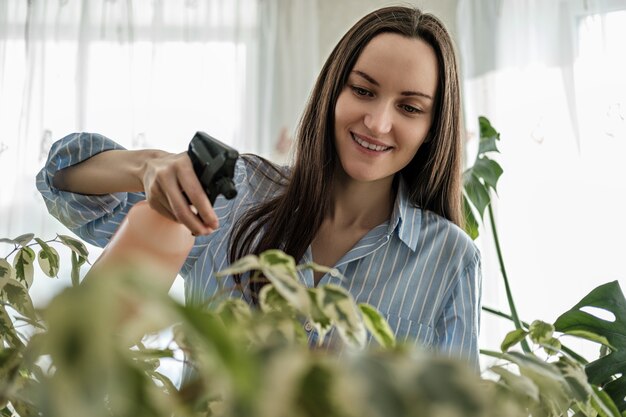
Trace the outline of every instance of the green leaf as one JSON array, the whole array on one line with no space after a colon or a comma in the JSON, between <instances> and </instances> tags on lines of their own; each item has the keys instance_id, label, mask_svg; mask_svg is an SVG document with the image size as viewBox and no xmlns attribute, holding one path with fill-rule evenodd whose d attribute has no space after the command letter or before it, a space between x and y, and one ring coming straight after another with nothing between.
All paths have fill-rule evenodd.
<instances>
[{"instance_id":1,"label":"green leaf","mask_svg":"<svg viewBox=\"0 0 626 417\"><path fill-rule=\"evenodd\" d=\"M259 294L259 305L261 309L264 313L278 312L282 312L287 313L291 315L294 311L294 310L287 301L276 289L273 284L268 284L263 286Z\"/></svg>"},{"instance_id":2,"label":"green leaf","mask_svg":"<svg viewBox=\"0 0 626 417\"><path fill-rule=\"evenodd\" d=\"M521 374L529 378L538 386L540 394L540 401L538 415L552 415L556 416L565 415L572 401L571 399L572 393L564 377L555 365L547 363L533 355L516 352L510 352L503 355L505 357L518 365Z\"/></svg>"},{"instance_id":3,"label":"green leaf","mask_svg":"<svg viewBox=\"0 0 626 417\"><path fill-rule=\"evenodd\" d=\"M248 255L233 263L227 268L221 271L216 274L217 277L221 277L229 275L237 275L253 270L259 270L261 266L259 259L256 255Z\"/></svg>"},{"instance_id":4,"label":"green leaf","mask_svg":"<svg viewBox=\"0 0 626 417\"><path fill-rule=\"evenodd\" d=\"M508 351L511 347L523 340L529 333L522 329L515 329L517 330L510 331L505 337L501 345L501 351L504 352Z\"/></svg>"},{"instance_id":5,"label":"green leaf","mask_svg":"<svg viewBox=\"0 0 626 417\"><path fill-rule=\"evenodd\" d=\"M562 346L560 341L555 338L551 338L541 343L542 347L543 347L545 352L549 355L554 355L558 353L562 350Z\"/></svg>"},{"instance_id":6,"label":"green leaf","mask_svg":"<svg viewBox=\"0 0 626 417\"><path fill-rule=\"evenodd\" d=\"M18 335L16 331L12 320L8 313L3 305L0 305L0 347L4 346L2 342L4 340L11 347L23 348L23 344Z\"/></svg>"},{"instance_id":7,"label":"green leaf","mask_svg":"<svg viewBox=\"0 0 626 417\"><path fill-rule=\"evenodd\" d=\"M34 405L29 402L21 400L15 400L14 398L11 402L17 413L21 417L35 417L40 415L38 408Z\"/></svg>"},{"instance_id":8,"label":"green leaf","mask_svg":"<svg viewBox=\"0 0 626 417\"><path fill-rule=\"evenodd\" d=\"M481 219L483 219L486 207L490 204L491 200L488 188L483 184L473 175L468 175L467 172L464 176L464 183L465 193L472 204L476 209Z\"/></svg>"},{"instance_id":9,"label":"green leaf","mask_svg":"<svg viewBox=\"0 0 626 417\"><path fill-rule=\"evenodd\" d=\"M81 266L85 263L87 259L77 254L76 252L72 251L71 256L71 261L72 265L71 272L71 282L74 287L78 286L80 282L80 270Z\"/></svg>"},{"instance_id":10,"label":"green leaf","mask_svg":"<svg viewBox=\"0 0 626 417\"><path fill-rule=\"evenodd\" d=\"M533 403L538 403L540 399L540 394L539 389L532 379L523 375L516 374L500 366L495 366L490 368L490 370L500 376L503 383L511 389L511 391L515 393L517 397L521 399L525 406L529 406L529 401Z\"/></svg>"},{"instance_id":11,"label":"green leaf","mask_svg":"<svg viewBox=\"0 0 626 417\"><path fill-rule=\"evenodd\" d=\"M5 348L0 350L0 381L2 381L3 389L2 395L5 395L6 391L4 391L7 382L9 382L14 377L16 372L19 367L22 360L21 350L16 348Z\"/></svg>"},{"instance_id":12,"label":"green leaf","mask_svg":"<svg viewBox=\"0 0 626 417\"><path fill-rule=\"evenodd\" d=\"M229 298L220 303L216 310L217 314L228 321L236 324L243 325L251 321L252 316L252 312L248 303L239 298Z\"/></svg>"},{"instance_id":13,"label":"green leaf","mask_svg":"<svg viewBox=\"0 0 626 417\"><path fill-rule=\"evenodd\" d=\"M593 390L587 379L584 368L579 364L564 357L560 357L558 361L555 364L565 379L569 386L575 400L582 402L587 402L592 394Z\"/></svg>"},{"instance_id":14,"label":"green leaf","mask_svg":"<svg viewBox=\"0 0 626 417\"><path fill-rule=\"evenodd\" d=\"M497 183L499 179L503 172L503 170L497 162L486 157L479 157L476 161L474 165L471 169L472 171L472 175L482 181L486 185L496 191Z\"/></svg>"},{"instance_id":15,"label":"green leaf","mask_svg":"<svg viewBox=\"0 0 626 417\"><path fill-rule=\"evenodd\" d=\"M34 235L33 233L28 233L19 236L13 239L4 238L0 239L1 244L2 243L7 243L16 245L20 246L24 246L26 245L33 239Z\"/></svg>"},{"instance_id":16,"label":"green leaf","mask_svg":"<svg viewBox=\"0 0 626 417\"><path fill-rule=\"evenodd\" d=\"M368 304L360 303L358 306L361 312L365 326L380 345L386 348L393 348L396 343L395 336L387 321L385 319L376 308Z\"/></svg>"},{"instance_id":17,"label":"green leaf","mask_svg":"<svg viewBox=\"0 0 626 417\"><path fill-rule=\"evenodd\" d=\"M327 316L318 303L318 288L308 288L307 291L309 296L311 308L310 309L310 321L316 330L318 334L318 339L320 343L323 341L327 333L332 327L332 322L331 318Z\"/></svg>"},{"instance_id":18,"label":"green leaf","mask_svg":"<svg viewBox=\"0 0 626 417\"><path fill-rule=\"evenodd\" d=\"M11 264L5 259L0 259L0 291L8 281L15 278L15 271Z\"/></svg>"},{"instance_id":19,"label":"green leaf","mask_svg":"<svg viewBox=\"0 0 626 417\"><path fill-rule=\"evenodd\" d=\"M612 351L608 354L587 365L586 372L590 382L603 387L605 392L610 395L615 404L621 412L626 411L626 376L623 371L626 367L626 300L617 280L599 286L594 289L570 310L559 316L554 324L556 330L562 333L585 337L591 334L605 338L611 346ZM592 307L606 310L614 315L615 321L604 320L582 310L586 307Z\"/></svg>"},{"instance_id":20,"label":"green leaf","mask_svg":"<svg viewBox=\"0 0 626 417\"><path fill-rule=\"evenodd\" d=\"M59 269L59 257L58 252L54 248L50 246L44 241L36 237L35 239L41 248L38 254L38 259L39 265L41 269L47 276L52 277L56 277L58 273Z\"/></svg>"},{"instance_id":21,"label":"green leaf","mask_svg":"<svg viewBox=\"0 0 626 417\"><path fill-rule=\"evenodd\" d=\"M331 320L336 327L342 340L352 347L359 348L363 348L366 341L366 329L359 311L351 295L343 288L333 284L327 284L317 288L317 303L320 308Z\"/></svg>"},{"instance_id":22,"label":"green leaf","mask_svg":"<svg viewBox=\"0 0 626 417\"><path fill-rule=\"evenodd\" d=\"M464 228L467 234L474 240L479 236L479 226L473 211L471 207L467 197L465 193L463 195L463 204L465 220Z\"/></svg>"},{"instance_id":23,"label":"green leaf","mask_svg":"<svg viewBox=\"0 0 626 417\"><path fill-rule=\"evenodd\" d=\"M9 303L11 307L21 314L32 319L36 319L35 309L34 308L28 290L21 281L13 279L8 281L2 290L2 299Z\"/></svg>"},{"instance_id":24,"label":"green leaf","mask_svg":"<svg viewBox=\"0 0 626 417\"><path fill-rule=\"evenodd\" d=\"M34 276L34 268L33 263L36 257L35 252L29 247L24 247L18 251L13 261L14 267L15 267L16 279L23 282L26 288L30 288L32 284Z\"/></svg>"},{"instance_id":25,"label":"green leaf","mask_svg":"<svg viewBox=\"0 0 626 417\"><path fill-rule=\"evenodd\" d=\"M534 320L529 327L529 336L532 341L537 344L542 344L546 343L552 339L554 331L555 330L553 325L539 320Z\"/></svg>"},{"instance_id":26,"label":"green leaf","mask_svg":"<svg viewBox=\"0 0 626 417\"><path fill-rule=\"evenodd\" d=\"M89 254L84 243L76 239L66 235L57 235L60 240L64 245L68 247L79 256L83 258L88 259Z\"/></svg>"},{"instance_id":27,"label":"green leaf","mask_svg":"<svg viewBox=\"0 0 626 417\"><path fill-rule=\"evenodd\" d=\"M607 338L604 336L599 335L592 332L581 330L568 330L567 335L573 336L591 341L600 344L604 346L611 347L611 346Z\"/></svg>"},{"instance_id":28,"label":"green leaf","mask_svg":"<svg viewBox=\"0 0 626 417\"><path fill-rule=\"evenodd\" d=\"M598 412L601 417L618 417L622 416L614 402L609 395L598 387L592 385L593 393L591 403L594 409Z\"/></svg>"},{"instance_id":29,"label":"green leaf","mask_svg":"<svg viewBox=\"0 0 626 417\"><path fill-rule=\"evenodd\" d=\"M557 318L554 324L555 329L560 332L567 334L572 334L577 336L589 334L589 333L603 337L616 349L626 349L626 300L617 280L600 286L594 289L572 308ZM582 310L585 307L593 307L606 310L614 314L615 321L611 322L597 317Z\"/></svg>"},{"instance_id":30,"label":"green leaf","mask_svg":"<svg viewBox=\"0 0 626 417\"><path fill-rule=\"evenodd\" d=\"M496 141L500 139L500 135L491 124L490 122L486 117L480 116L479 121L480 135L479 150L478 154L481 155L485 153L492 152L498 152Z\"/></svg>"},{"instance_id":31,"label":"green leaf","mask_svg":"<svg viewBox=\"0 0 626 417\"><path fill-rule=\"evenodd\" d=\"M295 261L293 257L287 254L280 250L272 249L273 250L268 250L262 253L259 258L262 268L278 268L286 270L290 275L296 276L297 270Z\"/></svg>"},{"instance_id":32,"label":"green leaf","mask_svg":"<svg viewBox=\"0 0 626 417\"><path fill-rule=\"evenodd\" d=\"M310 311L310 301L306 287L299 281L293 257L285 254L282 251L274 250L263 252L260 257L261 271L264 277L270 281L281 296L287 300L290 305L305 315L309 315Z\"/></svg>"}]
</instances>

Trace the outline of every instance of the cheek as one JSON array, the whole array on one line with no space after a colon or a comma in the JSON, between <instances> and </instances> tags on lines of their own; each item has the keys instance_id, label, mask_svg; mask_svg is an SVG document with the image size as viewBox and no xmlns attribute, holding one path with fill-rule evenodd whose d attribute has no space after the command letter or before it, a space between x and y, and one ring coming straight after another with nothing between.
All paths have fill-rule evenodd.
<instances>
[{"instance_id":1,"label":"cheek","mask_svg":"<svg viewBox=\"0 0 626 417\"><path fill-rule=\"evenodd\" d=\"M335 108L335 129L341 128L341 125L349 121L350 117L350 109L351 107L349 98L344 90L339 96L336 103Z\"/></svg>"}]
</instances>

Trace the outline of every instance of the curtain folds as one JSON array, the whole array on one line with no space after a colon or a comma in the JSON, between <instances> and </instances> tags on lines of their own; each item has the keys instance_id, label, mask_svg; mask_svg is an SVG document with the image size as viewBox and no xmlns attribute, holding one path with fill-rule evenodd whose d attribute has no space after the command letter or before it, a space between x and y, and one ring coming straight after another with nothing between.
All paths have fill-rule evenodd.
<instances>
[{"instance_id":1,"label":"curtain folds","mask_svg":"<svg viewBox=\"0 0 626 417\"><path fill-rule=\"evenodd\" d=\"M284 158L274 150L282 128L292 133L318 70L317 1L255 0L55 0L39 1L5 0L0 3L0 174L4 180L0 197L0 235L9 237L30 231L49 238L64 229L49 217L34 185L34 177L42 165L51 142L73 131L93 131L107 135L129 148L155 147L174 152L184 151L195 130L204 130L243 151L259 153L267 157Z\"/></svg>"}]
</instances>

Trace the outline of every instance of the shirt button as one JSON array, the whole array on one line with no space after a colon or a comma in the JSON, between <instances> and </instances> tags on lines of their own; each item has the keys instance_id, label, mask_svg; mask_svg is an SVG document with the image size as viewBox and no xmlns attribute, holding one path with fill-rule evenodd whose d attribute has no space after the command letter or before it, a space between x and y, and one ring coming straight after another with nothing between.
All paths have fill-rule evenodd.
<instances>
[{"instance_id":1,"label":"shirt button","mask_svg":"<svg viewBox=\"0 0 626 417\"><path fill-rule=\"evenodd\" d=\"M304 323L304 328L306 332L311 332L313 330L313 326L310 321L306 321L305 325Z\"/></svg>"}]
</instances>

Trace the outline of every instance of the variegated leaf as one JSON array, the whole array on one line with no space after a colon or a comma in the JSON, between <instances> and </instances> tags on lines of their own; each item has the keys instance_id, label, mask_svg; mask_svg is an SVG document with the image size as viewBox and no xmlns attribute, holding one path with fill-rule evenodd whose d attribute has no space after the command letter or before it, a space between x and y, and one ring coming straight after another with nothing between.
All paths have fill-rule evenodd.
<instances>
[{"instance_id":1,"label":"variegated leaf","mask_svg":"<svg viewBox=\"0 0 626 417\"><path fill-rule=\"evenodd\" d=\"M32 319L36 318L35 310L32 303L28 290L23 283L15 279L10 279L5 285L2 292L2 299L8 303L17 311L21 314Z\"/></svg>"},{"instance_id":2,"label":"variegated leaf","mask_svg":"<svg viewBox=\"0 0 626 417\"><path fill-rule=\"evenodd\" d=\"M32 284L34 276L34 266L33 264L36 257L35 252L29 247L24 247L18 251L13 261L13 264L15 269L16 279L24 283L25 287L29 289Z\"/></svg>"},{"instance_id":3,"label":"variegated leaf","mask_svg":"<svg viewBox=\"0 0 626 417\"><path fill-rule=\"evenodd\" d=\"M310 313L310 321L318 334L318 344L321 345L324 340L326 335L332 327L332 320L323 311L317 301L318 299L318 292L323 291L322 287L318 288L308 288L307 291L309 295L311 308Z\"/></svg>"},{"instance_id":4,"label":"variegated leaf","mask_svg":"<svg viewBox=\"0 0 626 417\"><path fill-rule=\"evenodd\" d=\"M8 242L13 243L19 246L25 246L33 239L34 235L33 233L27 233L22 235L21 235L12 239Z\"/></svg>"},{"instance_id":5,"label":"variegated leaf","mask_svg":"<svg viewBox=\"0 0 626 417\"><path fill-rule=\"evenodd\" d=\"M366 303L360 303L358 306L361 312L365 326L380 345L386 348L391 348L395 346L396 342L395 336L389 324L376 308Z\"/></svg>"},{"instance_id":6,"label":"variegated leaf","mask_svg":"<svg viewBox=\"0 0 626 417\"><path fill-rule=\"evenodd\" d=\"M225 316L236 323L246 323L250 321L252 317L252 312L250 308L250 305L241 299L237 298L229 298L219 304L218 308L216 310L217 314L223 317Z\"/></svg>"},{"instance_id":7,"label":"variegated leaf","mask_svg":"<svg viewBox=\"0 0 626 417\"><path fill-rule=\"evenodd\" d=\"M256 255L248 255L233 263L227 268L215 274L219 277L230 275L236 275L244 273L253 270L257 270L261 267L259 259Z\"/></svg>"},{"instance_id":8,"label":"variegated leaf","mask_svg":"<svg viewBox=\"0 0 626 417\"><path fill-rule=\"evenodd\" d=\"M15 278L15 271L12 265L5 259L0 259L0 292L5 284L10 280Z\"/></svg>"},{"instance_id":9,"label":"variegated leaf","mask_svg":"<svg viewBox=\"0 0 626 417\"><path fill-rule=\"evenodd\" d=\"M540 399L540 392L538 386L534 383L532 379L524 375L516 374L500 366L495 366L490 368L490 370L501 377L501 382L508 386L513 393L520 399L525 406L529 406L529 402L538 403Z\"/></svg>"},{"instance_id":10,"label":"variegated leaf","mask_svg":"<svg viewBox=\"0 0 626 417\"><path fill-rule=\"evenodd\" d=\"M277 312L293 312L294 310L286 300L276 289L273 284L266 284L261 290L259 294L259 304L261 309L264 313Z\"/></svg>"},{"instance_id":11,"label":"variegated leaf","mask_svg":"<svg viewBox=\"0 0 626 417\"><path fill-rule=\"evenodd\" d=\"M307 289L303 284L299 282L294 268L285 267L281 264L275 264L271 266L263 266L262 271L263 275L272 283L278 293L293 307L304 315L309 315L310 309L310 300L308 294Z\"/></svg>"},{"instance_id":12,"label":"variegated leaf","mask_svg":"<svg viewBox=\"0 0 626 417\"><path fill-rule=\"evenodd\" d=\"M59 255L55 248L51 247L44 241L36 237L35 239L41 248L38 254L38 262L41 269L47 276L52 277L56 277L58 273L59 269Z\"/></svg>"},{"instance_id":13,"label":"variegated leaf","mask_svg":"<svg viewBox=\"0 0 626 417\"><path fill-rule=\"evenodd\" d=\"M283 269L289 274L295 276L297 272L296 265L294 258L280 250L272 249L264 252L260 255L259 259L262 269L267 268L276 268Z\"/></svg>"},{"instance_id":14,"label":"variegated leaf","mask_svg":"<svg viewBox=\"0 0 626 417\"><path fill-rule=\"evenodd\" d=\"M65 235L57 235L61 242L68 247L80 257L87 259L89 254L84 243L72 237Z\"/></svg>"},{"instance_id":15,"label":"variegated leaf","mask_svg":"<svg viewBox=\"0 0 626 417\"><path fill-rule=\"evenodd\" d=\"M3 340L11 347L23 347L23 343L18 336L11 318L3 305L0 305L0 346L5 346L1 344Z\"/></svg>"},{"instance_id":16,"label":"variegated leaf","mask_svg":"<svg viewBox=\"0 0 626 417\"><path fill-rule=\"evenodd\" d=\"M325 314L330 318L337 329L342 339L351 347L362 348L365 346L366 338L366 330L361 316L351 295L343 288L332 284L328 284L318 288L318 305Z\"/></svg>"}]
</instances>

